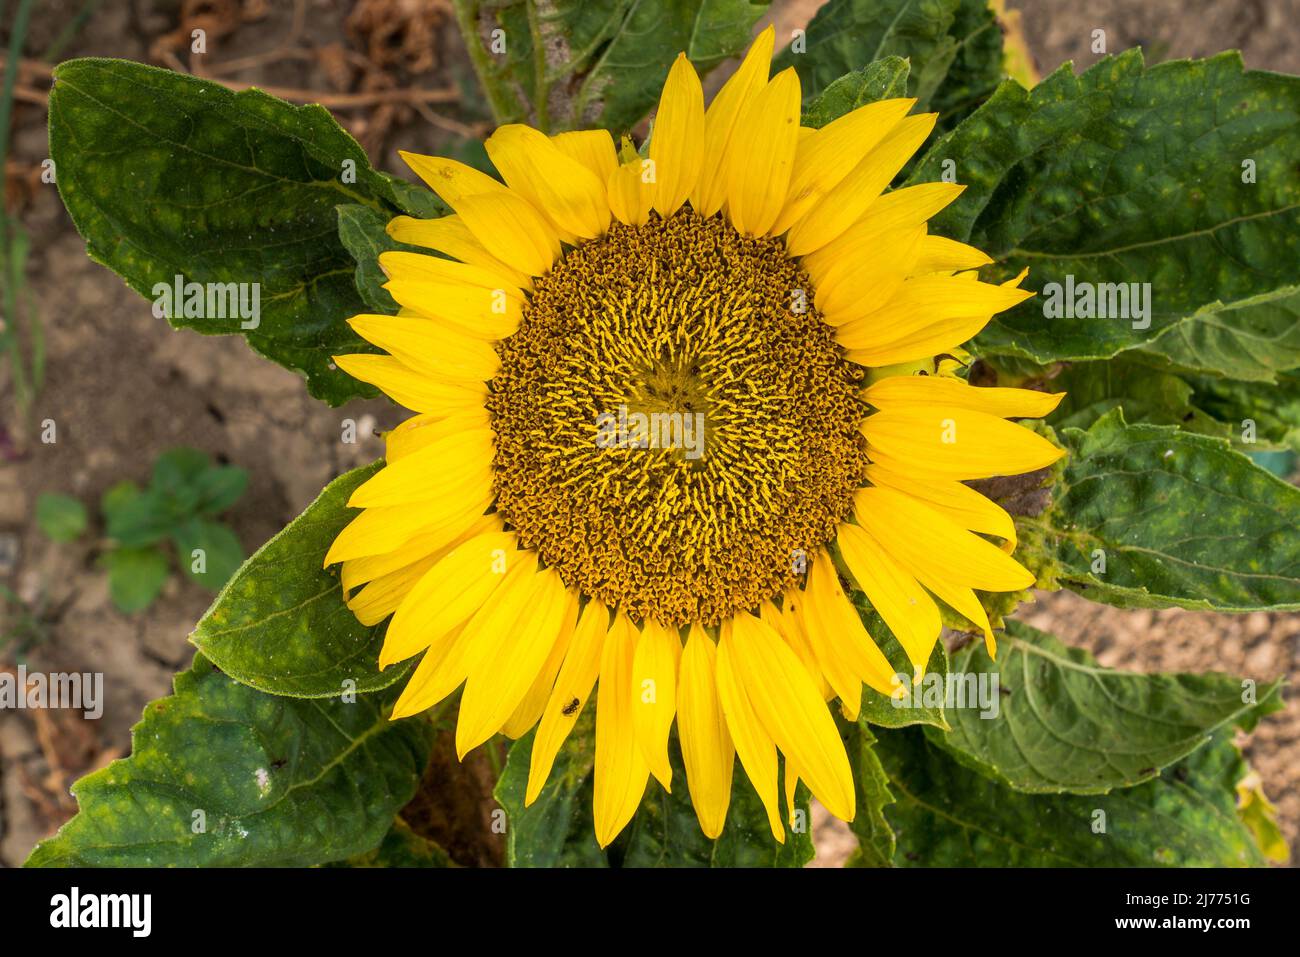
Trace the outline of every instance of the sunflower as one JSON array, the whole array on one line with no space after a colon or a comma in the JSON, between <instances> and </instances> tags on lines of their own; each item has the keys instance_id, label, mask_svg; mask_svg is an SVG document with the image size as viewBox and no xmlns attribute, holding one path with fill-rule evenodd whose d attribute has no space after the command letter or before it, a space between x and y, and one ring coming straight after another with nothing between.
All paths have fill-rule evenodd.
<instances>
[{"instance_id":1,"label":"sunflower","mask_svg":"<svg viewBox=\"0 0 1300 957\"><path fill-rule=\"evenodd\" d=\"M423 711L462 688L455 741L461 757L499 732L518 738L536 725L526 799L535 801L567 736L595 692L594 822L598 843L608 846L635 813L651 775L670 790L669 734L676 720L688 791L704 834L717 837L727 815L736 756L765 807L775 840L786 839L778 791L782 756L787 806L800 779L835 816L852 820L856 803L849 763L828 700L855 719L865 686L889 696L901 678L864 625L850 595L863 593L900 644L918 681L941 630L940 602L995 641L977 591L1021 591L1035 578L1011 557L1017 538L1010 516L963 481L1036 470L1058 459L1060 449L1011 419L1044 416L1061 398L1029 390L972 387L958 376L961 343L1030 292L976 279L989 258L972 247L927 233L927 219L957 198L962 187L944 182L886 189L933 129L935 115L909 115L913 99L871 102L818 129L800 127L801 83L792 69L769 78L774 31L766 30L706 110L699 77L683 54L669 69L645 155L602 130L547 135L523 125L501 126L485 142L501 181L450 159L402 154L455 214L431 221L399 216L387 229L395 240L439 255L394 250L378 257L400 314L355 316L351 327L385 353L336 356L337 365L417 413L386 435L386 465L356 489L348 504L362 510L328 550L355 615L368 626L389 618L380 667L422 656L392 712L395 719Z\"/></svg>"}]
</instances>

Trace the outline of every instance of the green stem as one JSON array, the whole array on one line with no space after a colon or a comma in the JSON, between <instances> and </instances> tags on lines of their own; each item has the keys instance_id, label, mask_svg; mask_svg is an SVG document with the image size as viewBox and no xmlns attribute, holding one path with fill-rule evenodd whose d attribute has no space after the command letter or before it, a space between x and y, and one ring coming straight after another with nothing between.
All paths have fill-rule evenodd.
<instances>
[{"instance_id":1,"label":"green stem","mask_svg":"<svg viewBox=\"0 0 1300 957\"><path fill-rule=\"evenodd\" d=\"M483 46L479 35L478 22L479 5L477 0L453 0L453 6L458 25L474 70L491 108L497 125L502 125L515 119L518 112L518 104L509 102L504 91L492 78L493 66L487 50Z\"/></svg>"},{"instance_id":2,"label":"green stem","mask_svg":"<svg viewBox=\"0 0 1300 957\"><path fill-rule=\"evenodd\" d=\"M527 0L526 5L534 64L534 91L533 102L536 118L537 128L544 133L550 133L549 102L549 92L546 82L546 54L536 0Z\"/></svg>"}]
</instances>

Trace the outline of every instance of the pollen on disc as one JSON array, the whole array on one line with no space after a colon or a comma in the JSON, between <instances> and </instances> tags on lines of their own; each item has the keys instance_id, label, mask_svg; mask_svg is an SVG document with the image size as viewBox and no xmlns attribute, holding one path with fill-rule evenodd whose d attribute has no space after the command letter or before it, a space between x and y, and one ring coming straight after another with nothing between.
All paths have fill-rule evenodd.
<instances>
[{"instance_id":1,"label":"pollen on disc","mask_svg":"<svg viewBox=\"0 0 1300 957\"><path fill-rule=\"evenodd\" d=\"M496 435L495 488L500 515L567 583L639 619L653 617L667 624L714 623L797 585L804 564L798 560L831 540L864 476L867 449L858 427L866 410L859 396L861 371L847 360L815 308L810 278L774 239L743 237L719 215L704 220L685 207L672 217L633 227L615 223L606 236L576 247L537 282L518 331L498 346L502 362L487 402ZM616 429L620 443L597 441L606 425Z\"/></svg>"}]
</instances>

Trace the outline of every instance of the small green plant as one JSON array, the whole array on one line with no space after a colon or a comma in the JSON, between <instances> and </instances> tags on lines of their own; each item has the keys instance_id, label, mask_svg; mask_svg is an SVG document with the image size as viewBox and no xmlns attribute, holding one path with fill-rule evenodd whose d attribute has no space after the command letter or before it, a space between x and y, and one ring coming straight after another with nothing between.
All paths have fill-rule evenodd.
<instances>
[{"instance_id":1,"label":"small green plant","mask_svg":"<svg viewBox=\"0 0 1300 957\"><path fill-rule=\"evenodd\" d=\"M115 484L103 494L100 505L109 546L100 559L109 576L110 597L120 610L132 614L152 604L167 579L170 564L164 545L170 540L182 571L199 584L218 592L245 557L236 533L215 518L234 504L245 491L248 475L236 466L213 464L204 452L184 447L165 451L155 463L149 485L142 489L129 479ZM43 533L54 541L69 542L81 537L87 526L86 508L77 498L46 492L37 501L36 519Z\"/></svg>"},{"instance_id":2,"label":"small green plant","mask_svg":"<svg viewBox=\"0 0 1300 957\"><path fill-rule=\"evenodd\" d=\"M26 654L49 637L51 621L57 615L57 611L51 608L48 594L42 591L33 602L25 601L7 586L0 584L0 655L7 655L11 650L15 660L20 663L25 661Z\"/></svg>"}]
</instances>

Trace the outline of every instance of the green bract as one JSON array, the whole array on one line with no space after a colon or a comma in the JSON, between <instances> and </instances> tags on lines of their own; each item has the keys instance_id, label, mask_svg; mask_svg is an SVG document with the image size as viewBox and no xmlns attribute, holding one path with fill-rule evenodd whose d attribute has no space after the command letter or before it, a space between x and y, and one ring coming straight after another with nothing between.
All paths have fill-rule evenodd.
<instances>
[{"instance_id":1,"label":"green bract","mask_svg":"<svg viewBox=\"0 0 1300 957\"><path fill-rule=\"evenodd\" d=\"M866 102L905 95L942 114L937 133L902 181L957 180L967 193L931 224L935 233L982 247L997 261L984 274L1001 281L1025 268L1039 296L996 319L971 345L979 385L1036 385L1070 394L1044 427L1070 454L1054 469L984 489L1017 517L1020 558L1049 586L1123 607L1177 607L1235 612L1300 608L1300 490L1260 467L1251 455L1300 447L1300 79L1245 70L1235 53L1147 67L1136 50L1105 60L1078 77L1067 64L1031 89L1005 78L1000 28L984 0L830 0L776 62L801 76L806 125L820 127ZM343 603L337 571L320 569L324 550L354 513L344 503L375 466L345 474L233 575L190 637L200 652L171 695L147 707L130 755L76 785L81 812L33 853L29 864L249 864L445 866L450 859L404 815L444 726L431 717L388 722L402 667L377 670L384 626L362 627ZM858 722L840 721L857 781L857 865L1261 865L1268 820L1238 815L1234 788L1248 770L1232 739L1280 705L1280 684L1216 674L1146 675L1109 670L1052 637L1008 618L1016 602L1003 597L988 608L1002 635L996 664L978 642L935 650L927 681L909 690L910 708L868 689ZM334 405L372 391L333 367L331 354L371 350L344 323L355 312L396 310L376 261L392 216L445 213L429 195L376 170L327 112L129 62L93 59L60 65L50 103L50 134L60 193L91 253L146 297L178 275L201 282L261 281L261 321L170 319L204 333L244 335L255 351L304 375L310 393ZM703 71L742 51L765 4L748 1L493 3L456 2L457 17L497 122L528 121L549 132L603 126L621 134L644 119L679 49ZM684 785L668 794L654 782L628 830L603 852L591 834L594 710L589 707L560 751L540 800L523 807L533 733L512 744L494 792L506 814L505 861L514 866L801 866L813 856L806 791L800 787L785 845L773 842L760 800L737 772L728 824L716 843L702 837ZM105 503L119 603L147 602L165 574L150 546L170 535L180 549L225 547L211 518L243 490L239 477L180 453L160 462L150 489L118 488ZM1137 315L1123 320L1074 295L1075 289L1137 283L1158 291L1126 290ZM55 538L79 533L76 508L43 499L40 524ZM906 660L881 617L856 593L866 625L900 669ZM507 53L493 49L494 30L512 37Z\"/></svg>"}]
</instances>

